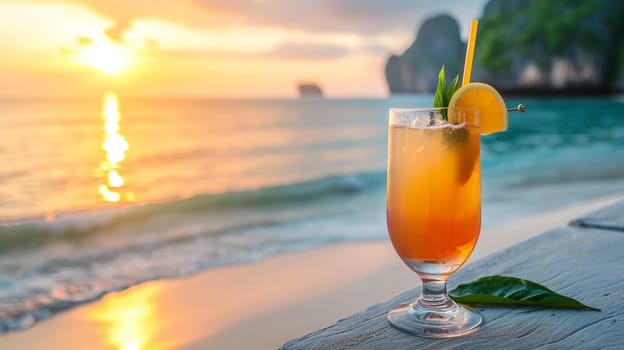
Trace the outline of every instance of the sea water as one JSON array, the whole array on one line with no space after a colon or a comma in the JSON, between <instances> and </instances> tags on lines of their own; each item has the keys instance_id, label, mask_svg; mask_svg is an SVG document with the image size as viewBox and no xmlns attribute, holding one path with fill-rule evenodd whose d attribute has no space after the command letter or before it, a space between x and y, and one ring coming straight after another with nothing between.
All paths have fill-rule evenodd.
<instances>
[{"instance_id":1,"label":"sea water","mask_svg":"<svg viewBox=\"0 0 624 350\"><path fill-rule=\"evenodd\" d=\"M27 327L61 310L149 280L182 276L210 267L253 262L273 255L335 243L388 239L385 224L385 196L388 107L427 107L432 101L430 94L379 99L222 100L198 99L128 99L111 93L96 99L0 99L0 239L0 332ZM482 137L483 227L583 201L593 197L624 192L624 98L595 98L591 99L508 99L508 105L527 104L528 112L510 114L509 132Z\"/></svg>"}]
</instances>

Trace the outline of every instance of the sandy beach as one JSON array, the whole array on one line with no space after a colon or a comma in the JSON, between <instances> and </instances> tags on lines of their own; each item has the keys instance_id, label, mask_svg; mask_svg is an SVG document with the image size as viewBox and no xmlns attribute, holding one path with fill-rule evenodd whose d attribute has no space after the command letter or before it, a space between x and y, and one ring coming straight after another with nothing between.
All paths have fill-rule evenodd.
<instances>
[{"instance_id":1,"label":"sandy beach","mask_svg":"<svg viewBox=\"0 0 624 350\"><path fill-rule=\"evenodd\" d=\"M312 250L276 256L258 263L210 269L185 278L148 282L117 293L110 294L98 301L63 312L28 329L0 336L0 349L116 349L125 350L148 349L274 349L289 339L311 332L418 285L418 278L401 263L388 241L335 245ZM483 231L476 248L468 263L556 227L564 226L573 218L623 199L623 195L593 199L582 203L499 225Z\"/></svg>"}]
</instances>

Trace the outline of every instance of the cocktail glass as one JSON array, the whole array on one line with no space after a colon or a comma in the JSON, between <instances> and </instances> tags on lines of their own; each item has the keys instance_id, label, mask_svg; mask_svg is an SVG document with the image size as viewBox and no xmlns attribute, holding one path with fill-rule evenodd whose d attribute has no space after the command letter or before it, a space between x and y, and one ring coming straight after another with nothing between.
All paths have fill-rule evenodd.
<instances>
[{"instance_id":1,"label":"cocktail glass","mask_svg":"<svg viewBox=\"0 0 624 350\"><path fill-rule=\"evenodd\" d=\"M422 293L415 302L392 309L386 317L395 328L420 336L438 338L461 336L477 330L482 321L481 315L474 310L454 302L447 294L446 281L469 257L478 239L481 221L480 164L480 136L478 111L469 109L448 110L444 108L422 109L389 109L389 130L387 196L387 224L390 237L395 250L407 266L418 274L423 284Z\"/></svg>"}]
</instances>

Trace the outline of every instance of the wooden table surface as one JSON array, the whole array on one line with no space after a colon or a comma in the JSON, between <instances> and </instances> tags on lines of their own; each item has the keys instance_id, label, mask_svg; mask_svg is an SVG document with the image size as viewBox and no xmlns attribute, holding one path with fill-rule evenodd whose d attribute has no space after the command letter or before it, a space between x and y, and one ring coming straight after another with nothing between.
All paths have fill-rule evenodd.
<instances>
[{"instance_id":1,"label":"wooden table surface","mask_svg":"<svg viewBox=\"0 0 624 350\"><path fill-rule=\"evenodd\" d=\"M282 346L282 350L308 349L500 349L624 349L624 201L573 220L569 226L550 231L461 268L449 281L449 291L458 284L466 283L487 275L506 275L528 279L540 283L557 292L574 298L587 305L598 308L603 311L585 311L533 308L495 307L478 307L485 322L476 333L457 338L441 339L420 338L401 332L390 326L386 319L387 312L399 304L413 301L420 294L420 288L408 291L388 301L380 303L325 328L299 338L291 340Z\"/></svg>"}]
</instances>

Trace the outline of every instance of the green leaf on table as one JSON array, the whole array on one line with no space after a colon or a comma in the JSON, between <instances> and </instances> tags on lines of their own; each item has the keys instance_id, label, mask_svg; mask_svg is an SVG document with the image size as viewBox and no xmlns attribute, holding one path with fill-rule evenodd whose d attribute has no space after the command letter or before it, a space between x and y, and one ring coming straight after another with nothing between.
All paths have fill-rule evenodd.
<instances>
[{"instance_id":1,"label":"green leaf on table","mask_svg":"<svg viewBox=\"0 0 624 350\"><path fill-rule=\"evenodd\" d=\"M516 305L587 310L601 311L600 309L587 306L576 300L559 294L537 283L523 279L513 277L501 276L487 276L479 279L470 283L460 285L448 294L449 296L457 302L468 304Z\"/></svg>"}]
</instances>

